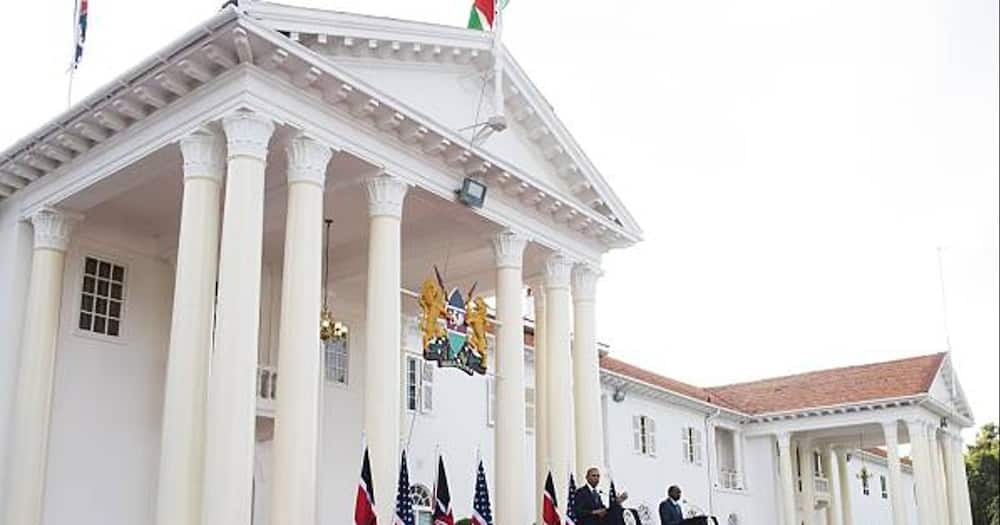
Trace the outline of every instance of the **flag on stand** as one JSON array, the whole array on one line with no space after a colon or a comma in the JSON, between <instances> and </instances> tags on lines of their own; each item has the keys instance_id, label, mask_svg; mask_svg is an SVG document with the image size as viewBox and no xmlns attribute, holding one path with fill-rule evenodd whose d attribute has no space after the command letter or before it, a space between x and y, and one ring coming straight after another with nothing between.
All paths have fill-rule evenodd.
<instances>
[{"instance_id":1,"label":"flag on stand","mask_svg":"<svg viewBox=\"0 0 1000 525\"><path fill-rule=\"evenodd\" d=\"M368 449L366 447L364 452L362 470L356 498L355 513L355 525L377 525L377 519L374 507L374 492L372 480Z\"/></svg>"},{"instance_id":2,"label":"flag on stand","mask_svg":"<svg viewBox=\"0 0 1000 525\"><path fill-rule=\"evenodd\" d=\"M623 523L623 509L621 505L618 501L618 497L614 482L612 479L610 483L608 502L608 513L605 519L607 523Z\"/></svg>"},{"instance_id":3,"label":"flag on stand","mask_svg":"<svg viewBox=\"0 0 1000 525\"><path fill-rule=\"evenodd\" d=\"M74 42L75 46L74 57L71 66L73 70L77 69L82 59L83 49L86 38L88 11L88 0L77 0L76 9L76 14L75 35Z\"/></svg>"},{"instance_id":4,"label":"flag on stand","mask_svg":"<svg viewBox=\"0 0 1000 525\"><path fill-rule=\"evenodd\" d=\"M415 518L412 506L412 499L410 486L408 478L408 472L405 449L401 457L401 465L400 469L394 521L394 525L415 525Z\"/></svg>"},{"instance_id":5,"label":"flag on stand","mask_svg":"<svg viewBox=\"0 0 1000 525\"><path fill-rule=\"evenodd\" d=\"M552 478L551 471L547 476L544 490L543 503L543 521L545 525L561 525L555 488Z\"/></svg>"},{"instance_id":6,"label":"flag on stand","mask_svg":"<svg viewBox=\"0 0 1000 525\"><path fill-rule=\"evenodd\" d=\"M450 492L444 465L443 461L443 457L439 456L437 479L434 488L434 502L433 525L455 525L451 504Z\"/></svg>"},{"instance_id":7,"label":"flag on stand","mask_svg":"<svg viewBox=\"0 0 1000 525\"><path fill-rule=\"evenodd\" d=\"M495 0L475 0L471 9L470 16L468 23L468 28L471 29L483 30L488 27L492 28L494 22L495 12Z\"/></svg>"},{"instance_id":8,"label":"flag on stand","mask_svg":"<svg viewBox=\"0 0 1000 525\"><path fill-rule=\"evenodd\" d=\"M575 511L576 499L576 488L574 476L570 472L569 483L569 491L567 501L567 508L565 514L565 525L575 525L577 518Z\"/></svg>"},{"instance_id":9,"label":"flag on stand","mask_svg":"<svg viewBox=\"0 0 1000 525\"><path fill-rule=\"evenodd\" d=\"M487 483L484 466L481 459L479 462L474 497L472 523L475 525L493 525L493 521Z\"/></svg>"}]
</instances>

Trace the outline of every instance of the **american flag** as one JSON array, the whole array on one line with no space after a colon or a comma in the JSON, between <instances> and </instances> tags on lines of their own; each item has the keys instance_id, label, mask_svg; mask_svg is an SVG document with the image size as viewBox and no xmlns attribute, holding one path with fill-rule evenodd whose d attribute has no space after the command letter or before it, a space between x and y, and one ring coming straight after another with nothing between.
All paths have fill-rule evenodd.
<instances>
[{"instance_id":1,"label":"american flag","mask_svg":"<svg viewBox=\"0 0 1000 525\"><path fill-rule=\"evenodd\" d=\"M355 525L376 525L377 520L374 508L374 492L372 480L368 449L366 448L364 452L362 471L356 498L355 515Z\"/></svg>"},{"instance_id":2,"label":"american flag","mask_svg":"<svg viewBox=\"0 0 1000 525\"><path fill-rule=\"evenodd\" d=\"M410 489L405 449L402 453L398 487L396 502L396 507L394 521L394 525L415 525L415 518L412 506L411 487Z\"/></svg>"},{"instance_id":3,"label":"american flag","mask_svg":"<svg viewBox=\"0 0 1000 525\"><path fill-rule=\"evenodd\" d=\"M567 501L567 505L564 523L567 525L575 525L577 518L575 510L576 502L576 488L574 476L570 472L569 483L569 491Z\"/></svg>"},{"instance_id":4,"label":"american flag","mask_svg":"<svg viewBox=\"0 0 1000 525\"><path fill-rule=\"evenodd\" d=\"M543 502L543 521L545 525L560 525L561 520L559 514L555 487L552 478L551 470L547 476L544 489Z\"/></svg>"},{"instance_id":5,"label":"american flag","mask_svg":"<svg viewBox=\"0 0 1000 525\"><path fill-rule=\"evenodd\" d=\"M479 461L474 497L472 521L474 525L493 525L493 521L487 483L484 466L482 460Z\"/></svg>"},{"instance_id":6,"label":"american flag","mask_svg":"<svg viewBox=\"0 0 1000 525\"><path fill-rule=\"evenodd\" d=\"M73 60L71 66L72 69L76 70L82 59L83 49L86 38L87 29L88 7L88 0L77 0L76 9L76 20L74 40L75 47Z\"/></svg>"},{"instance_id":7,"label":"american flag","mask_svg":"<svg viewBox=\"0 0 1000 525\"><path fill-rule=\"evenodd\" d=\"M450 492L443 460L443 457L439 456L437 481L434 488L434 502L433 525L455 525L452 509L451 502Z\"/></svg>"}]
</instances>

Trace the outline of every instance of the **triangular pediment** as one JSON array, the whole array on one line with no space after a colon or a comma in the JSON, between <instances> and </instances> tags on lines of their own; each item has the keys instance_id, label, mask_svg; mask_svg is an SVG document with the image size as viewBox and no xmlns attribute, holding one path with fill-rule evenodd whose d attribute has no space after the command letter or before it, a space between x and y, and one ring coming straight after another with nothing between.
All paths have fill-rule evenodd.
<instances>
[{"instance_id":1,"label":"triangular pediment","mask_svg":"<svg viewBox=\"0 0 1000 525\"><path fill-rule=\"evenodd\" d=\"M476 130L475 125L497 114L492 70L494 47L486 34L458 28L258 2L250 5L248 13L258 22L273 29L315 52L329 62L453 132L471 141ZM585 207L618 226L634 241L641 237L641 231L633 218L569 133L556 118L552 108L501 45L499 53L504 65L502 101L508 129L474 141L476 147L518 168L554 197Z\"/></svg>"},{"instance_id":2,"label":"triangular pediment","mask_svg":"<svg viewBox=\"0 0 1000 525\"><path fill-rule=\"evenodd\" d=\"M950 410L971 420L973 415L969 404L949 356L943 360L940 368L929 389L928 394L936 401Z\"/></svg>"}]
</instances>

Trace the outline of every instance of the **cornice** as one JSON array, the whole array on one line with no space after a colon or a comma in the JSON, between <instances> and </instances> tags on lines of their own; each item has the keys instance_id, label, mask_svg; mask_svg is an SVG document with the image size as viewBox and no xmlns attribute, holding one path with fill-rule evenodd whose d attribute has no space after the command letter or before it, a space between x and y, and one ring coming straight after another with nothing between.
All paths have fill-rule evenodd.
<instances>
[{"instance_id":1,"label":"cornice","mask_svg":"<svg viewBox=\"0 0 1000 525\"><path fill-rule=\"evenodd\" d=\"M302 44L281 35L254 20L227 10L142 65L60 116L50 125L0 155L0 200L49 173L67 171L77 157L85 154L158 111L173 104L232 69L244 65L260 69L320 98L323 102L356 120L359 126L398 142L415 154L430 158L455 175L476 177L519 204L522 209L601 246L603 250L626 246L639 240L638 235L606 217L597 209L558 197L561 192L476 146L468 146L461 135L368 85ZM452 47L446 54L448 60L476 64L480 59L479 49ZM395 53L402 48L389 41L367 44L366 53L385 48ZM541 141L552 133L539 133Z\"/></svg>"}]
</instances>

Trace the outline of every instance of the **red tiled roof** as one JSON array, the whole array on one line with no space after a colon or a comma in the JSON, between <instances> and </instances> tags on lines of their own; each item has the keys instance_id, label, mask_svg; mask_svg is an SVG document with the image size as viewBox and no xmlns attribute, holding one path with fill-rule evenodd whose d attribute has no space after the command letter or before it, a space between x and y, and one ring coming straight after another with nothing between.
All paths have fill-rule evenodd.
<instances>
[{"instance_id":1,"label":"red tiled roof","mask_svg":"<svg viewBox=\"0 0 1000 525\"><path fill-rule=\"evenodd\" d=\"M929 355L871 364L824 370L788 376L710 388L705 390L723 397L748 413L757 414L789 411L919 395L927 392L946 354L939 353Z\"/></svg>"},{"instance_id":2,"label":"red tiled roof","mask_svg":"<svg viewBox=\"0 0 1000 525\"><path fill-rule=\"evenodd\" d=\"M662 388L681 395L708 403L734 408L722 400L720 396L714 395L705 389L684 383L635 366L606 355L600 357L600 365L602 369Z\"/></svg>"},{"instance_id":3,"label":"red tiled roof","mask_svg":"<svg viewBox=\"0 0 1000 525\"><path fill-rule=\"evenodd\" d=\"M939 353L929 355L871 364L824 370L737 384L706 388L697 387L652 372L608 356L601 357L601 368L698 400L750 414L757 414L797 410L919 395L928 391L945 355Z\"/></svg>"},{"instance_id":4,"label":"red tiled roof","mask_svg":"<svg viewBox=\"0 0 1000 525\"><path fill-rule=\"evenodd\" d=\"M887 458L887 454L886 450L878 448L865 448L864 452L883 458ZM905 456L900 458L900 462L904 464L912 466L912 462L911 457Z\"/></svg>"}]
</instances>

